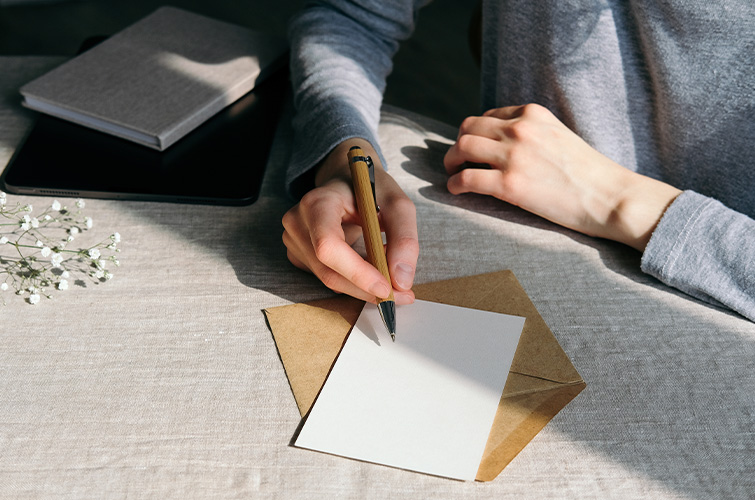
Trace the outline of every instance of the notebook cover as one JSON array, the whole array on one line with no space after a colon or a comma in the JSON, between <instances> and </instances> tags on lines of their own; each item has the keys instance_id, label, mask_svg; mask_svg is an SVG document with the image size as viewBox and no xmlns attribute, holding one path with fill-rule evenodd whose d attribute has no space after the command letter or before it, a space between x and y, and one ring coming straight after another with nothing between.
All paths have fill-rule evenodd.
<instances>
[{"instance_id":1,"label":"notebook cover","mask_svg":"<svg viewBox=\"0 0 755 500\"><path fill-rule=\"evenodd\" d=\"M164 150L209 118L248 92L276 66L285 63L286 42L284 38L253 31L247 28L212 19L173 7L161 7L153 13L113 36L97 46L22 87L21 92L27 107L157 149Z\"/></svg>"}]
</instances>

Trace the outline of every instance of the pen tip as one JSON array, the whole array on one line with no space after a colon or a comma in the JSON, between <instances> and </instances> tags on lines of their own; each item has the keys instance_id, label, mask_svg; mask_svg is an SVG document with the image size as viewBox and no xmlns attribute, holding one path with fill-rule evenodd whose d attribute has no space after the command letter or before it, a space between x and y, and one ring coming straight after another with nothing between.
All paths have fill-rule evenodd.
<instances>
[{"instance_id":1,"label":"pen tip","mask_svg":"<svg viewBox=\"0 0 755 500\"><path fill-rule=\"evenodd\" d=\"M396 322L395 302L392 299L378 303L378 310L385 326L393 341L395 342Z\"/></svg>"}]
</instances>

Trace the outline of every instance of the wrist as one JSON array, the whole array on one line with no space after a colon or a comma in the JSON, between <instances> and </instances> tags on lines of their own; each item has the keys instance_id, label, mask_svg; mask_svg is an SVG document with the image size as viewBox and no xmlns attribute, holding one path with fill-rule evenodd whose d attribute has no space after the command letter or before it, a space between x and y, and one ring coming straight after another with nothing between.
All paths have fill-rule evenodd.
<instances>
[{"instance_id":1,"label":"wrist","mask_svg":"<svg viewBox=\"0 0 755 500\"><path fill-rule=\"evenodd\" d=\"M349 149L354 146L360 147L367 155L372 157L374 163L377 169L382 167L378 156L375 150L369 142L361 138L350 138L337 145L323 160L316 170L314 181L315 187L319 187L334 179L340 178L351 182L351 176L347 159L347 154Z\"/></svg>"},{"instance_id":2,"label":"wrist","mask_svg":"<svg viewBox=\"0 0 755 500\"><path fill-rule=\"evenodd\" d=\"M607 226L608 232L607 237L628 245L643 253L654 231L666 210L682 191L670 185L652 178L626 170L627 178L616 199L617 201L609 217Z\"/></svg>"}]
</instances>

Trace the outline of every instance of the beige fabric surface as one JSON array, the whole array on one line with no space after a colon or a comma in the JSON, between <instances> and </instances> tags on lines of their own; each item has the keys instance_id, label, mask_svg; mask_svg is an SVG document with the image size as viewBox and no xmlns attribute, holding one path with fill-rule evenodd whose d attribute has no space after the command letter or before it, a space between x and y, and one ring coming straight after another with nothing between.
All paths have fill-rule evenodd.
<instances>
[{"instance_id":1,"label":"beige fabric surface","mask_svg":"<svg viewBox=\"0 0 755 500\"><path fill-rule=\"evenodd\" d=\"M506 269L513 271L587 384L587 388L555 418L495 480L489 483L458 482L289 447L299 421L298 411L261 309L330 296L314 278L293 268L286 259L279 220L291 203L282 195L287 129L281 129L258 203L240 208L87 200L86 212L95 220L90 234L97 238L118 231L122 236L121 265L111 282L61 291L33 306L11 293L0 310L0 498L577 498L582 499L637 498L675 499L750 498L755 488L755 325L734 314L703 304L666 287L639 272L639 254L620 245L579 235L491 199L474 195L455 197L447 193L441 158L456 133L453 128L395 109L385 109L380 135L391 171L417 205L421 247L417 283ZM5 164L30 124L32 113L21 108L15 88L54 65L58 59L0 57L0 166ZM9 196L7 200L43 206L53 199Z\"/></svg>"}]
</instances>

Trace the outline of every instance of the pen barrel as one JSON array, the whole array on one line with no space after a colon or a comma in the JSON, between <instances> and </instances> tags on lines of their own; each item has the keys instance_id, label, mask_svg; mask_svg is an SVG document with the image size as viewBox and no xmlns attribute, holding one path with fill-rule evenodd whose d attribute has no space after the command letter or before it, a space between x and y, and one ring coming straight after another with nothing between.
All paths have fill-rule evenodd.
<instances>
[{"instance_id":1,"label":"pen barrel","mask_svg":"<svg viewBox=\"0 0 755 500\"><path fill-rule=\"evenodd\" d=\"M348 153L349 163L358 211L360 215L368 260L375 267L384 275L392 289L392 283L390 276L377 213L377 209L370 180L367 162L360 160L354 160L355 157L365 157L364 152L359 148L352 148ZM392 301L395 299L392 290L388 298L377 298L378 303L388 300Z\"/></svg>"}]
</instances>

